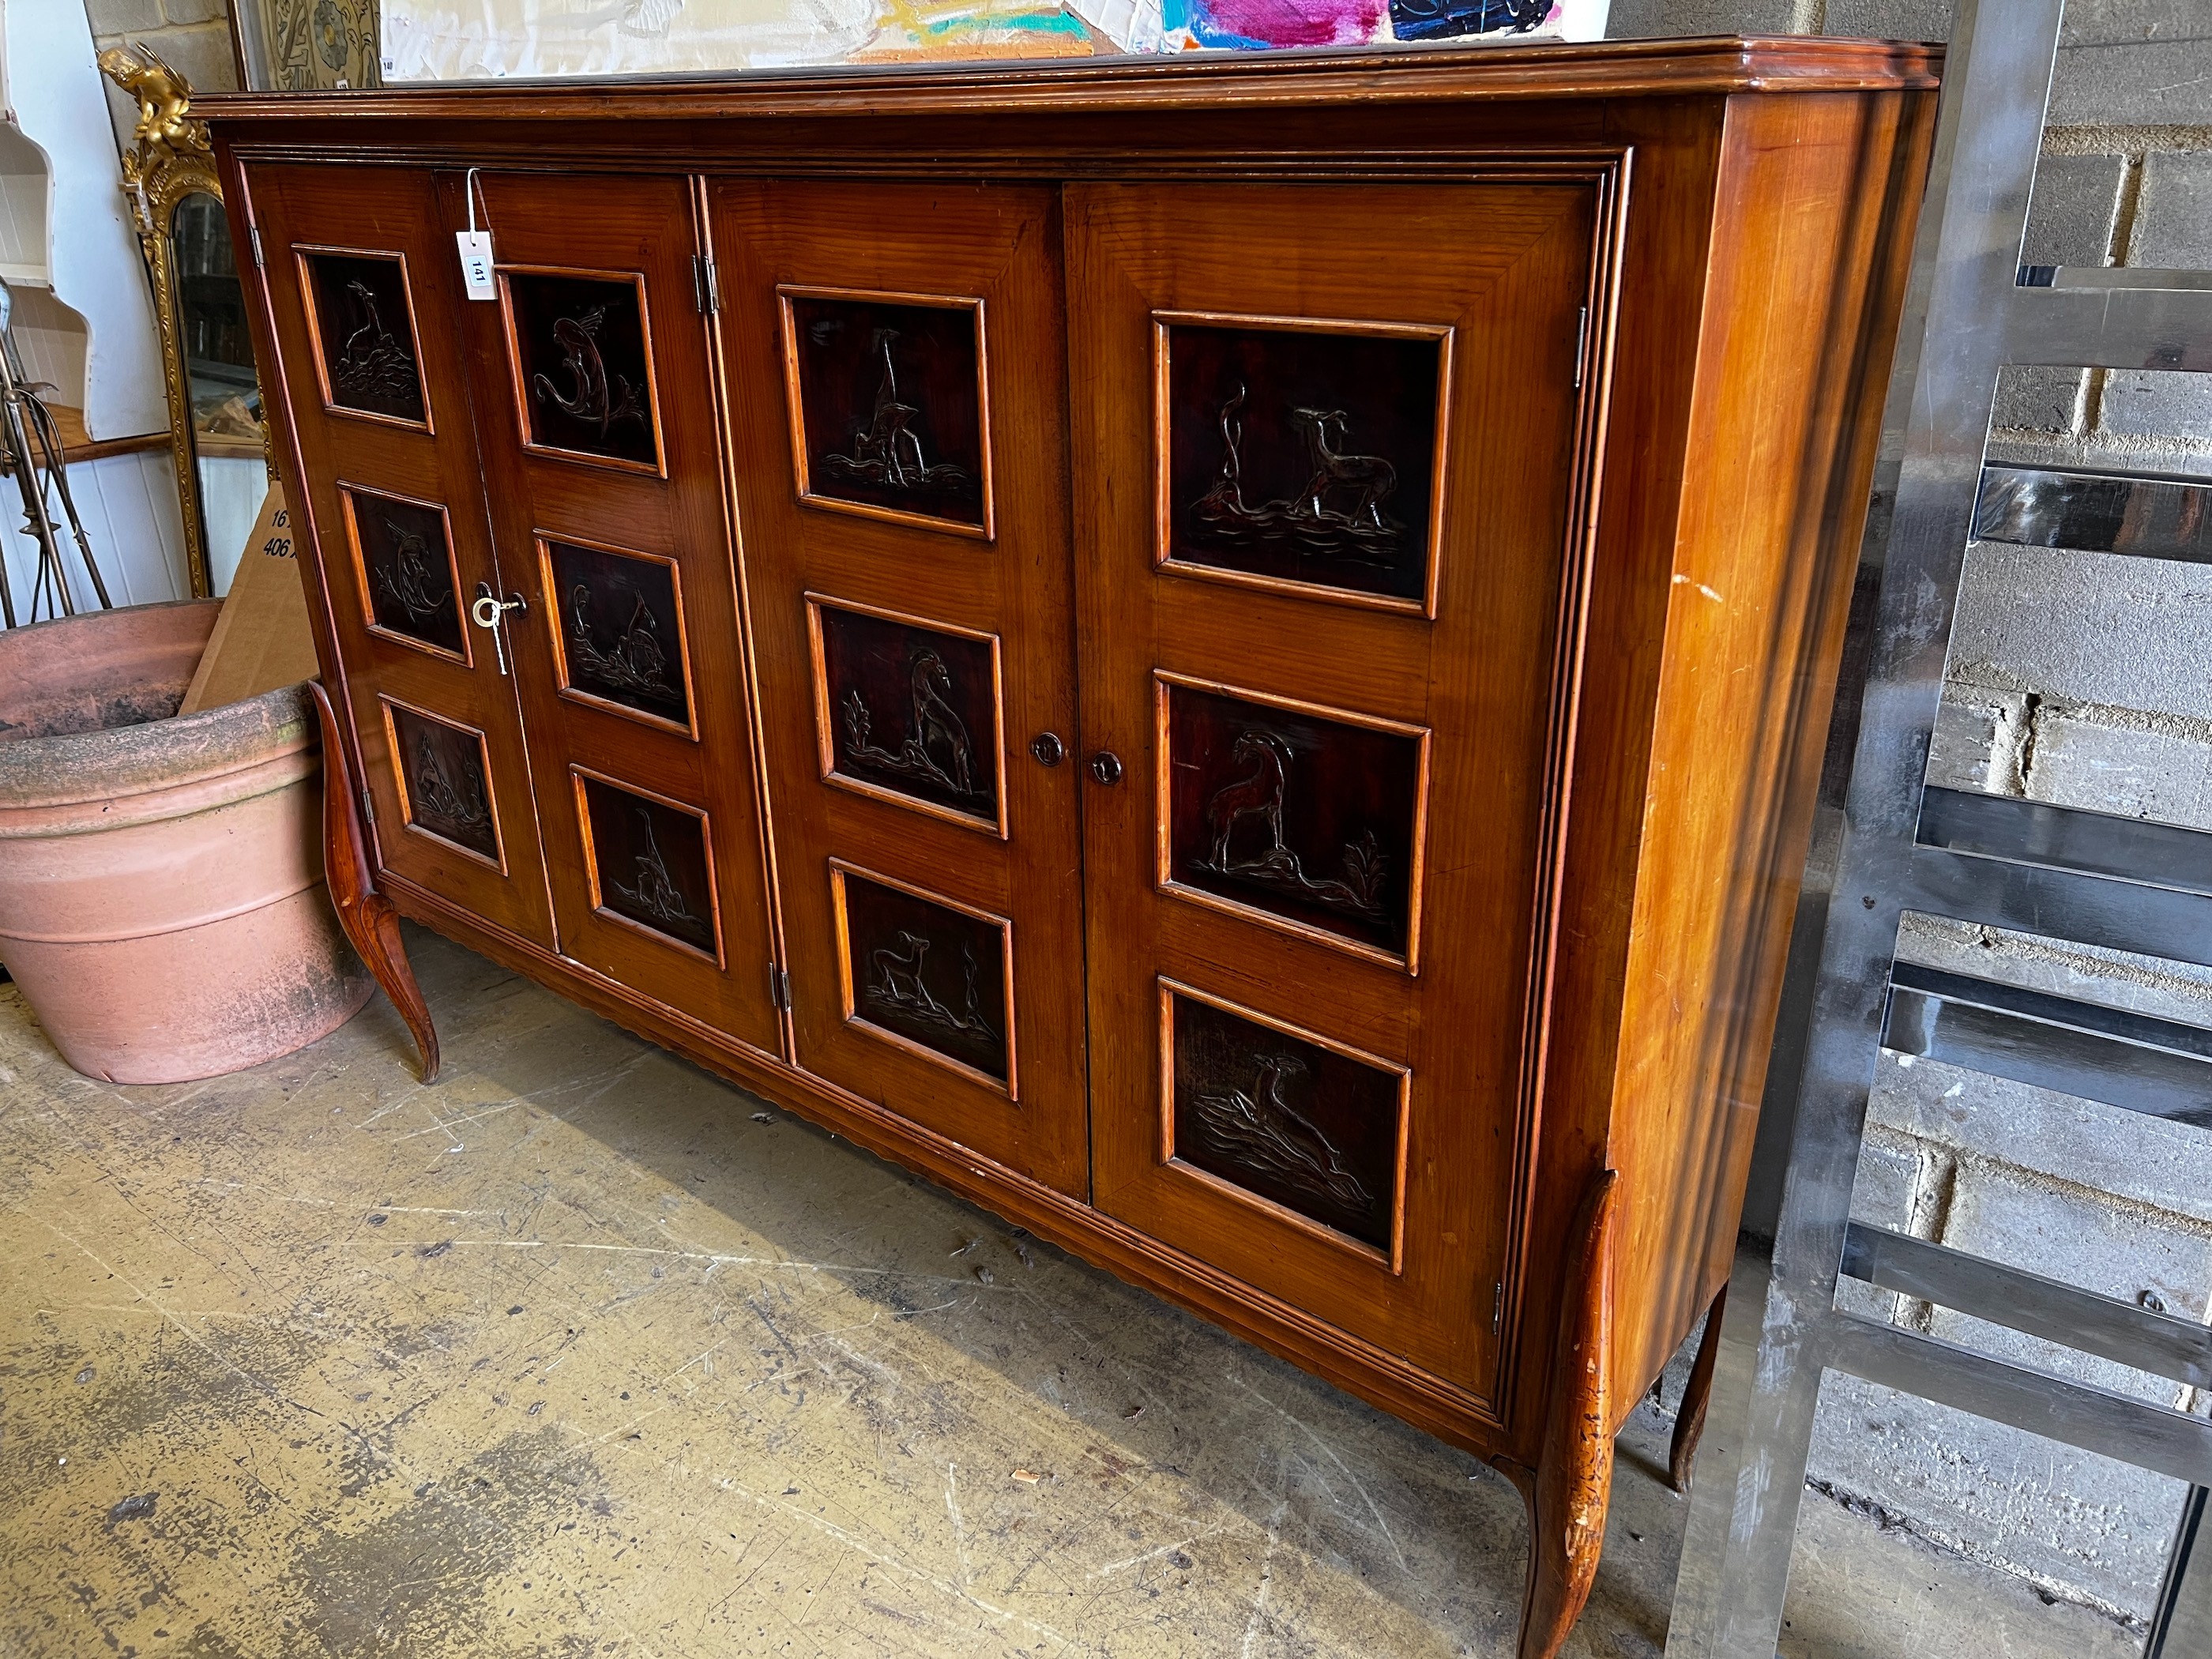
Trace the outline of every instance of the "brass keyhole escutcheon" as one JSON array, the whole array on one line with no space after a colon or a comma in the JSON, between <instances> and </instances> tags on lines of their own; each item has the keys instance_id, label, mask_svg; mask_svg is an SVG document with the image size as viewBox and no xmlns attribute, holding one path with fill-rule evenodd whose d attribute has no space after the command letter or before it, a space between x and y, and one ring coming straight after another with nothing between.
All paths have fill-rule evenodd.
<instances>
[{"instance_id":1,"label":"brass keyhole escutcheon","mask_svg":"<svg viewBox=\"0 0 2212 1659\"><path fill-rule=\"evenodd\" d=\"M1125 768L1121 759L1110 750L1102 750L1091 759L1091 775L1100 784L1110 786L1117 783L1124 775Z\"/></svg>"},{"instance_id":2,"label":"brass keyhole escutcheon","mask_svg":"<svg viewBox=\"0 0 2212 1659\"><path fill-rule=\"evenodd\" d=\"M1059 765L1065 757L1066 749L1062 740L1054 732L1046 732L1036 736L1030 744L1030 751L1039 763L1048 768Z\"/></svg>"}]
</instances>

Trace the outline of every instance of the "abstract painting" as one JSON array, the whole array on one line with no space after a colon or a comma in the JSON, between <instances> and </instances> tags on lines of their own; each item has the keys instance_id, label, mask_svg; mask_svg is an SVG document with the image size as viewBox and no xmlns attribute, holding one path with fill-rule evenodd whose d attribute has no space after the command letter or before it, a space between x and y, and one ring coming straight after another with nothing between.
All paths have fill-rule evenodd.
<instances>
[{"instance_id":1,"label":"abstract painting","mask_svg":"<svg viewBox=\"0 0 2212 1659\"><path fill-rule=\"evenodd\" d=\"M1602 37L1608 0L382 0L380 46L383 77L390 82L717 71L845 64L866 64L1433 41L1455 38L1593 40Z\"/></svg>"}]
</instances>

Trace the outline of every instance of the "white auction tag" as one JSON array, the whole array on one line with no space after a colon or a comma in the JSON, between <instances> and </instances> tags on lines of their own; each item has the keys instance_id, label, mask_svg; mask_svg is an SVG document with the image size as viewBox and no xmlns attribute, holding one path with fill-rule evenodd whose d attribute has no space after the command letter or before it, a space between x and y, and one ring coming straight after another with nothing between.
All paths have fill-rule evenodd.
<instances>
[{"instance_id":1,"label":"white auction tag","mask_svg":"<svg viewBox=\"0 0 2212 1659\"><path fill-rule=\"evenodd\" d=\"M455 233L467 295L471 301L491 301L496 297L493 271L494 259L489 231L470 230Z\"/></svg>"}]
</instances>

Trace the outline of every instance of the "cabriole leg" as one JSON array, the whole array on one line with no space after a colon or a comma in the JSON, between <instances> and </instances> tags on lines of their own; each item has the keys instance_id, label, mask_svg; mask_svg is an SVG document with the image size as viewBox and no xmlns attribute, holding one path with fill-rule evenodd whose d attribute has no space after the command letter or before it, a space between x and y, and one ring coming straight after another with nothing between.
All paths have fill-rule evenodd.
<instances>
[{"instance_id":1,"label":"cabriole leg","mask_svg":"<svg viewBox=\"0 0 2212 1659\"><path fill-rule=\"evenodd\" d=\"M1678 1412L1670 1445L1669 1482L1676 1493L1686 1492L1692 1464L1704 1429L1711 1394L1718 1347L1718 1335L1727 1294L1725 1284L1710 1306L1700 1342Z\"/></svg>"},{"instance_id":2,"label":"cabriole leg","mask_svg":"<svg viewBox=\"0 0 2212 1659\"><path fill-rule=\"evenodd\" d=\"M324 811L324 851L328 890L343 932L402 1017L417 1044L422 1083L434 1081L440 1066L438 1041L430 1015L405 954L395 905L374 888L358 805L358 789L328 694L319 681L310 681L320 729L325 783Z\"/></svg>"},{"instance_id":3,"label":"cabriole leg","mask_svg":"<svg viewBox=\"0 0 2212 1659\"><path fill-rule=\"evenodd\" d=\"M1619 1205L1616 1173L1606 1170L1595 1177L1580 1207L1574 1237L1576 1253L1567 1280L1569 1304L1562 1314L1550 1413L1540 1467L1522 1488L1530 1512L1531 1547L1518 1652L1520 1659L1555 1659L1587 1601L1602 1549L1613 1463L1612 1391L1608 1364L1613 1306L1613 1262Z\"/></svg>"}]
</instances>

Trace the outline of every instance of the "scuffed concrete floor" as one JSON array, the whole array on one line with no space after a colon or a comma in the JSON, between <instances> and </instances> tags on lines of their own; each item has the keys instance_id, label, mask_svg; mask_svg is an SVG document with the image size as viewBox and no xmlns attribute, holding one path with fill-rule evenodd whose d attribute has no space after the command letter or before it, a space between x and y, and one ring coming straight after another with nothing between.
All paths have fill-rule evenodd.
<instances>
[{"instance_id":1,"label":"scuffed concrete floor","mask_svg":"<svg viewBox=\"0 0 2212 1659\"><path fill-rule=\"evenodd\" d=\"M1518 1497L1472 1459L793 1120L446 943L411 934L447 1060L435 1088L414 1086L398 1020L381 1001L316 1048L251 1073L198 1085L124 1089L76 1077L46 1044L11 986L0 999L0 1655L252 1656L1163 1655L1510 1655L1525 1538ZM1785 1654L2112 1658L2137 1650L2127 1633L1808 1497ZM1665 1426L1647 1406L1625 1433L1605 1566L1571 1653L1644 1656L1662 1648L1684 1505L1660 1481Z\"/></svg>"}]
</instances>

